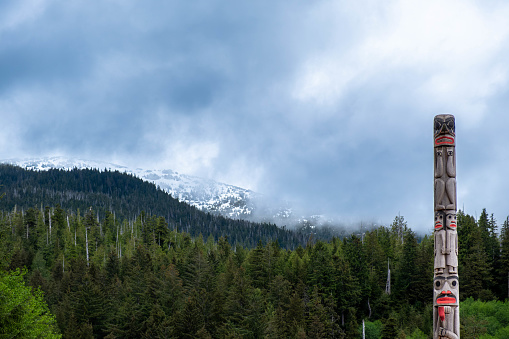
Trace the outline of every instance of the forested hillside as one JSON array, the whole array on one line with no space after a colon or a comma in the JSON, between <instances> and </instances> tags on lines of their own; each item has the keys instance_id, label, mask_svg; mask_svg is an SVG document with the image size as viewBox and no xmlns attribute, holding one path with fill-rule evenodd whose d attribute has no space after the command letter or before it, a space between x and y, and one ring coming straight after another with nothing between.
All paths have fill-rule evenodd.
<instances>
[{"instance_id":1,"label":"forested hillside","mask_svg":"<svg viewBox=\"0 0 509 339\"><path fill-rule=\"evenodd\" d=\"M155 338L159 337L194 338L359 338L361 322L365 319L368 338L426 338L432 330L433 235L418 238L400 215L391 225L370 230L360 236L334 237L327 241L309 239L290 231L213 216L183 205L165 195L168 205L146 196L146 205L136 202L139 213L130 212L130 202L159 190L140 181L135 187L119 173L93 171L83 172L49 172L43 181L34 173L9 167L2 175L5 195L1 200L4 207L0 214L0 266L4 272L26 267L25 282L31 286L40 288L64 338ZM458 211L460 295L466 311L462 317L462 338L474 338L482 334L497 337L509 332L508 305L491 301L507 299L509 264L509 218L504 221L499 235L495 218L484 210L478 220L462 211ZM55 177L75 176L82 188L60 186ZM247 230L235 243L229 241L242 226ZM481 306L468 297L490 302ZM38 194L45 200L29 200ZM491 318L478 318L491 311ZM23 195L31 203L23 204ZM16 184L33 181L31 185ZM284 239L296 239L294 243Z\"/></svg>"},{"instance_id":2,"label":"forested hillside","mask_svg":"<svg viewBox=\"0 0 509 339\"><path fill-rule=\"evenodd\" d=\"M430 333L432 325L430 292L433 276L433 237L426 236L419 242L402 217L397 217L392 225L367 232L362 239L353 235L342 240L334 238L329 242L320 241L292 250L281 249L277 241L259 242L255 248L232 247L223 236L216 240L191 237L188 233L168 229L163 217L141 215L131 223L121 223L110 214L98 221L96 211L89 209L83 214L69 213L57 208L4 211L0 219L1 237L0 256L3 270L27 267L26 281L32 286L41 288L64 337L216 337L275 337L356 337L362 319L368 320L369 328L376 327L388 337L397 333L415 334ZM501 239L491 237L485 238L503 242L502 251L490 257L482 241L483 219L476 221L460 212L459 223L461 248L460 263L462 282L462 299L473 297L488 300L507 297L497 284L507 285L508 259L508 221L504 223ZM481 268L473 258L486 260L482 265L484 276L471 274L471 267ZM391 269L390 295L386 292L388 262ZM468 248L468 241L476 241L476 245ZM469 330L470 323L464 323L465 332ZM489 275L498 271L506 274Z\"/></svg>"},{"instance_id":3,"label":"forested hillside","mask_svg":"<svg viewBox=\"0 0 509 339\"><path fill-rule=\"evenodd\" d=\"M137 217L153 216L164 217L169 229L186 231L193 236L201 234L206 238L212 235L216 240L221 236L227 237L232 245L238 244L249 247L255 247L258 240L266 241L277 239L283 248L295 248L306 243L310 232L292 232L272 224L229 219L222 216L201 211L185 203L180 202L150 183L144 181L131 175L114 171L91 169L76 169L69 171L54 169L46 171L33 171L10 165L0 165L0 189L5 195L0 201L0 209L10 211L16 209L25 211L31 208L43 210L47 207L57 207L74 214L87 211L92 206L97 218L103 219L112 214L117 222L132 224Z\"/></svg>"}]
</instances>

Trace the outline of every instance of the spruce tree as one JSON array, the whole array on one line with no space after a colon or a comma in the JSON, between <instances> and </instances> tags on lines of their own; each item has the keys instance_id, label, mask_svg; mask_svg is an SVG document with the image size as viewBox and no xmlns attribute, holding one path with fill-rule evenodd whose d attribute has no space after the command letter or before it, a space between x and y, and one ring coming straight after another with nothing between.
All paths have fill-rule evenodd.
<instances>
[{"instance_id":1,"label":"spruce tree","mask_svg":"<svg viewBox=\"0 0 509 339\"><path fill-rule=\"evenodd\" d=\"M460 288L461 292L460 297L463 300L469 297L480 298L488 300L493 298L493 294L489 288L492 280L491 271L482 236L482 229L477 226L473 217L458 212L457 226L458 224L459 252L459 275L461 278Z\"/></svg>"},{"instance_id":2,"label":"spruce tree","mask_svg":"<svg viewBox=\"0 0 509 339\"><path fill-rule=\"evenodd\" d=\"M393 292L397 300L404 300L408 303L412 304L415 303L415 298L413 292L415 287L417 275L416 266L415 264L417 256L417 240L414 233L409 229L405 229L403 232L403 242L401 256L398 260L397 269L395 273L395 279Z\"/></svg>"},{"instance_id":3,"label":"spruce tree","mask_svg":"<svg viewBox=\"0 0 509 339\"><path fill-rule=\"evenodd\" d=\"M489 216L485 209L483 209L478 221L478 226L480 230L484 251L486 254L487 262L489 273L491 277L496 277L496 273L498 269L500 253L500 246L496 231L497 229L496 221L493 215ZM486 288L494 294L498 288L497 288L495 279L491 279Z\"/></svg>"},{"instance_id":4,"label":"spruce tree","mask_svg":"<svg viewBox=\"0 0 509 339\"><path fill-rule=\"evenodd\" d=\"M362 318L369 314L368 299L370 292L369 275L365 251L361 238L354 235L351 235L348 239L344 239L344 243L343 245L345 257L349 265L350 271L358 286L359 287L352 290L353 294L357 294L359 291L357 304L350 304L350 306L357 310L356 318Z\"/></svg>"},{"instance_id":5,"label":"spruce tree","mask_svg":"<svg viewBox=\"0 0 509 339\"><path fill-rule=\"evenodd\" d=\"M250 251L247 261L247 266L246 270L249 276L252 281L254 287L263 288L267 286L268 282L268 265L266 261L267 257L265 254L265 248L261 240L259 240L256 248Z\"/></svg>"},{"instance_id":6,"label":"spruce tree","mask_svg":"<svg viewBox=\"0 0 509 339\"><path fill-rule=\"evenodd\" d=\"M333 272L332 254L327 244L321 241L318 241L313 247L310 253L310 259L308 267L308 285L317 287L319 292L324 295L329 295L334 289L334 281L332 276Z\"/></svg>"},{"instance_id":7,"label":"spruce tree","mask_svg":"<svg viewBox=\"0 0 509 339\"><path fill-rule=\"evenodd\" d=\"M497 275L499 278L500 293L499 296L500 300L509 299L509 215L504 222L501 231L500 239L501 243L501 250L499 270Z\"/></svg>"},{"instance_id":8,"label":"spruce tree","mask_svg":"<svg viewBox=\"0 0 509 339\"><path fill-rule=\"evenodd\" d=\"M381 339L392 339L397 338L398 334L397 320L394 314L391 314L387 320L386 318L383 322L382 332Z\"/></svg>"}]
</instances>

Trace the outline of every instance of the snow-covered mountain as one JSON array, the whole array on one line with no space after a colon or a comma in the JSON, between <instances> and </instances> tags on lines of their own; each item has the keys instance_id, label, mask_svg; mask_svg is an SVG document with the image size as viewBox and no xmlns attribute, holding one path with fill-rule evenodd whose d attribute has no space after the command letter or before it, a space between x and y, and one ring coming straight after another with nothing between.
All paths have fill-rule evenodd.
<instances>
[{"instance_id":1,"label":"snow-covered mountain","mask_svg":"<svg viewBox=\"0 0 509 339\"><path fill-rule=\"evenodd\" d=\"M179 200L194 206L201 210L220 214L232 218L256 220L262 220L279 223L291 216L291 209L285 206L275 208L266 202L264 195L239 187L176 172L170 169L156 170L137 168L133 169L128 167L105 162L63 157L47 157L45 158L15 159L0 160L1 163L7 163L30 169L42 171L53 168L66 170L87 168L94 169L115 171L131 174L143 180L153 183Z\"/></svg>"}]
</instances>

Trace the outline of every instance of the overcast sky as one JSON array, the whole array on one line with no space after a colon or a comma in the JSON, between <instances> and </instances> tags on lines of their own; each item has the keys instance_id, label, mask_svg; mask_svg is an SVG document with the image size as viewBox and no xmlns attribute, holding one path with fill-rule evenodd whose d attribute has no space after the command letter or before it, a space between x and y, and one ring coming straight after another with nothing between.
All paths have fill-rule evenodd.
<instances>
[{"instance_id":1,"label":"overcast sky","mask_svg":"<svg viewBox=\"0 0 509 339\"><path fill-rule=\"evenodd\" d=\"M400 213L415 231L431 233L433 222L433 116L447 112L456 116L458 206L476 217L484 207L502 224L509 213L509 4L505 1L368 1L234 1L208 0L178 1L124 0L94 1L18 0L0 2L0 159L56 155L69 155L145 168L167 168L244 187L305 206L312 212L333 215L346 222L362 220L388 224Z\"/></svg>"}]
</instances>

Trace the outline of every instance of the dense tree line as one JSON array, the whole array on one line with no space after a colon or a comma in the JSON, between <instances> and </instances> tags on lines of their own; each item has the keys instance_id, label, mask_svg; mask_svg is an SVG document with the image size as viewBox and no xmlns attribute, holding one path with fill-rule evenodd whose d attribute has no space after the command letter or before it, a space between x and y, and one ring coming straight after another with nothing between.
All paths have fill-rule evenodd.
<instances>
[{"instance_id":1,"label":"dense tree line","mask_svg":"<svg viewBox=\"0 0 509 339\"><path fill-rule=\"evenodd\" d=\"M350 338L359 336L360 324L364 318L370 324L381 323L381 337L417 333L430 333L432 326L432 306L431 293L433 274L433 236L425 236L420 241L407 225L403 217L397 216L391 226L368 231L361 236L352 235L343 239L334 238L327 242L320 240L292 250L282 248L277 240L264 242L259 240L256 246L250 249L240 245L232 246L225 237L192 237L189 233L170 229L164 217L149 216L142 212L133 222L117 220L110 212L100 219L92 208L82 212L68 212L58 206L3 212L0 218L0 257L3 270L28 269L25 279L33 287L40 287L64 337L161 337L248 338L273 337ZM490 275L481 276L471 275L469 265L481 265L472 258L481 258L488 272L508 272L506 260L509 223L505 220L500 239L493 233L494 219L485 217L483 213L478 221L460 212L458 224L460 230L462 298L472 297L487 300L502 299L507 297ZM481 240L484 220L488 220L487 238L503 245L490 256L489 248ZM391 268L391 294L387 293L387 265Z\"/></svg>"},{"instance_id":2,"label":"dense tree line","mask_svg":"<svg viewBox=\"0 0 509 339\"><path fill-rule=\"evenodd\" d=\"M66 170L52 169L45 171L26 170L15 166L3 164L0 167L0 176L1 190L5 196L0 201L0 210L11 211L15 208L19 210L27 210L34 207L40 209L46 206L58 206L67 211L85 211L93 206L98 218L103 219L112 214L116 220L125 220L131 223L142 213L149 216L155 215L164 217L169 229L184 231L195 237L201 234L205 237L213 236L216 240L227 235L231 244L252 247L256 246L258 238L264 241L276 238L283 248L295 248L299 245L305 244L311 232L293 232L269 223L257 223L244 220L234 220L201 211L194 207L175 199L151 183L146 182L129 174L106 170L102 171L95 169Z\"/></svg>"},{"instance_id":3,"label":"dense tree line","mask_svg":"<svg viewBox=\"0 0 509 339\"><path fill-rule=\"evenodd\" d=\"M3 277L10 277L6 272L26 268L25 283L35 289L40 288L64 338L127 338L131 337L228 338L355 338L360 336L360 324L365 320L368 337L396 338L426 338L432 330L433 234L419 237L410 229L402 216L397 216L391 226L374 228L361 234L327 239L311 238L291 231L278 229L273 225L235 221L201 212L173 199L151 185L120 173L95 171L75 172L56 171L41 179L40 174L9 167L11 180L5 180L5 207L0 212L0 267ZM458 212L460 298L470 309L494 310L493 318L485 321L477 317L483 312L469 311L462 313L462 338L496 335L509 332L506 303L500 303L508 298L509 258L509 217L504 221L499 233L496 219L483 210L478 220L462 211ZM148 206L153 200L135 196L155 193L166 199L161 205L163 213L157 215L155 206L149 214L142 208L136 214L127 202L122 214L110 206L122 206L121 200L136 201L136 209ZM22 203L24 196L50 189L53 183L58 200L33 200L33 207ZM82 179L69 179L69 185L84 185L80 189L60 187L58 179L83 175ZM122 192L113 186L108 188L108 180L125 187L135 186ZM110 205L89 198L103 194ZM62 190L68 192L69 199L63 199ZM83 184L76 184L73 180L85 180Z\"/></svg>"},{"instance_id":4,"label":"dense tree line","mask_svg":"<svg viewBox=\"0 0 509 339\"><path fill-rule=\"evenodd\" d=\"M239 245L232 247L225 237L204 239L200 236L193 238L188 233L169 229L164 217L148 216L143 212L132 222L116 220L110 212L102 220L92 208L82 214L66 212L59 206L44 209L32 208L2 213L0 220L1 243L0 252L4 269L28 268L27 282L34 287L40 286L64 336L127 337L196 337L349 337L358 334L360 319L386 319L401 307L396 301L405 301L406 307L413 310L414 325L427 326L421 310L427 298L406 294L407 288L429 290L431 283L424 280L425 286L406 286L421 269L407 272L402 256L413 248L417 256L419 246L431 251L432 243L428 236L419 245L414 234L406 226L402 217L395 229L381 228L366 233L361 238L354 235L343 239L335 238L329 242L317 241L291 251L281 248L277 240L258 243L252 250ZM387 260L395 266L393 296L385 294Z\"/></svg>"}]
</instances>

